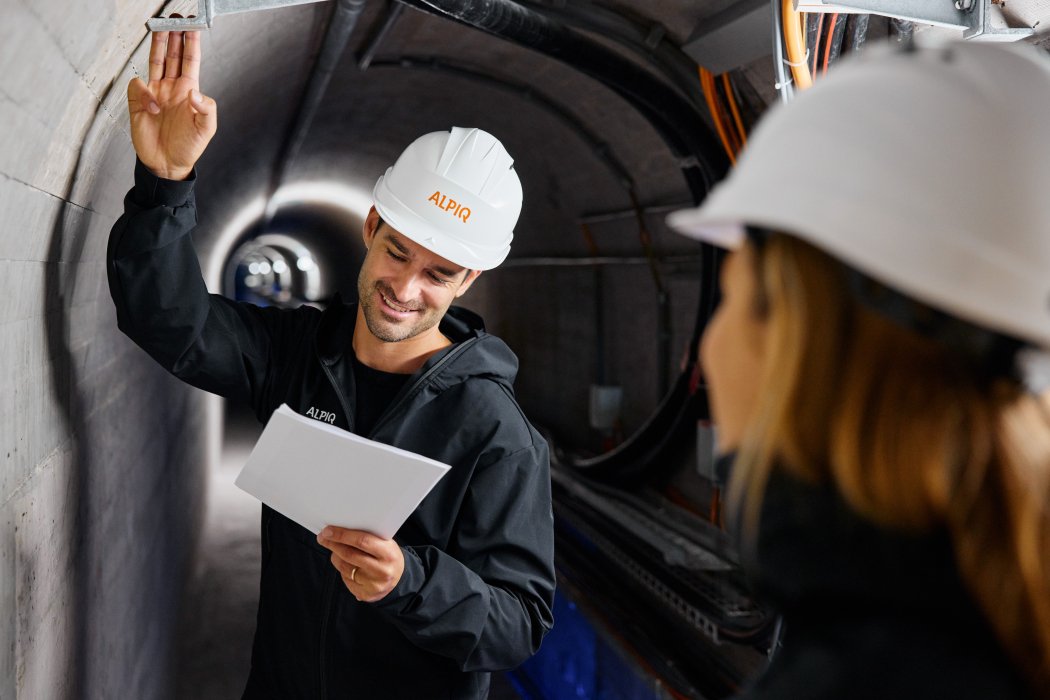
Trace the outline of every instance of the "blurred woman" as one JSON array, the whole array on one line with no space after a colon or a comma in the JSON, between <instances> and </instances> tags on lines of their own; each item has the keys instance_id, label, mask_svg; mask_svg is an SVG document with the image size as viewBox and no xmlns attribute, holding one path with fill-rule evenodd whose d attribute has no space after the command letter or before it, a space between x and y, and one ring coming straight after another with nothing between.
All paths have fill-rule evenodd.
<instances>
[{"instance_id":1,"label":"blurred woman","mask_svg":"<svg viewBox=\"0 0 1050 700\"><path fill-rule=\"evenodd\" d=\"M785 107L774 109L756 131L737 167L698 210L679 211L668 221L683 233L731 249L721 271L722 303L706 330L700 352L724 462L731 463L731 522L757 591L778 607L786 623L782 648L745 698L1050 698L1050 409L1031 371L1050 341L1050 67L1035 50L980 44L955 44L935 49L885 50L847 64Z\"/></svg>"}]
</instances>

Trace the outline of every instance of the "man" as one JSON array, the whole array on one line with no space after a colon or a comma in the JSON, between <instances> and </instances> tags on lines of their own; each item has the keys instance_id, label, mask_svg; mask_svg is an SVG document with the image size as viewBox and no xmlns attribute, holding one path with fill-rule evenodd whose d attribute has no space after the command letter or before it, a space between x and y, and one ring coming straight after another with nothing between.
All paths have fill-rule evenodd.
<instances>
[{"instance_id":1,"label":"man","mask_svg":"<svg viewBox=\"0 0 1050 700\"><path fill-rule=\"evenodd\" d=\"M196 223L193 167L216 131L217 104L197 91L201 51L197 33L154 34L148 85L137 79L128 87L132 137L138 158L134 184L109 241L108 274L120 328L174 375L201 389L250 401L262 422L283 402L303 414L327 411L339 427L448 463L452 467L391 541L360 531L328 527L318 537L264 505L261 595L250 673L245 698L485 698L491 670L515 667L536 651L552 623L553 535L547 446L517 408L511 386L518 361L501 341L483 331L475 314L449 307L481 274L504 260L521 205L521 189L510 158L494 137L475 129L427 134L411 145L380 180L362 233L367 252L360 273L358 306L335 301L325 310L259 308L208 295L189 236Z\"/></svg>"}]
</instances>

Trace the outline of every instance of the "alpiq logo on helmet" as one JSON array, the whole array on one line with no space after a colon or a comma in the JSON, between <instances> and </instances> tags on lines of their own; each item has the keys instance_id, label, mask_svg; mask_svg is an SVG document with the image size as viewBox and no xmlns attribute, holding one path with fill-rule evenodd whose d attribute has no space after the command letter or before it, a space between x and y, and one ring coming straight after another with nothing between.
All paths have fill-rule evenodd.
<instances>
[{"instance_id":1,"label":"alpiq logo on helmet","mask_svg":"<svg viewBox=\"0 0 1050 700\"><path fill-rule=\"evenodd\" d=\"M440 193L440 191L436 191L427 200L434 203L437 207L452 213L456 217L466 223L471 213L470 208L464 206Z\"/></svg>"}]
</instances>

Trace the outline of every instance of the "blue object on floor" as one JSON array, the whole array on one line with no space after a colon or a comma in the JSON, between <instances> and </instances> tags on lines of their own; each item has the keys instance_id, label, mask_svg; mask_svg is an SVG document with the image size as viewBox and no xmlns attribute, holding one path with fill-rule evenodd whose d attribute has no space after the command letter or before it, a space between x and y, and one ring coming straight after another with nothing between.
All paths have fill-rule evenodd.
<instances>
[{"instance_id":1,"label":"blue object on floor","mask_svg":"<svg viewBox=\"0 0 1050 700\"><path fill-rule=\"evenodd\" d=\"M565 597L560 590L556 594L554 606L554 627L545 639L539 653L517 669L513 675L515 684L524 697L530 700L660 700L667 695L657 693L656 679L645 674L612 640L595 628L574 602Z\"/></svg>"}]
</instances>

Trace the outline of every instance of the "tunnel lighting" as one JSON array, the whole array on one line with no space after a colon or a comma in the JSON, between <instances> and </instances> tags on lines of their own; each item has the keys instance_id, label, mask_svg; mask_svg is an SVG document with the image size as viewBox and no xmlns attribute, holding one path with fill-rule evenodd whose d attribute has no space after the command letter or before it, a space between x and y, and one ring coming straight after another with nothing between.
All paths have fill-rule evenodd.
<instances>
[{"instance_id":1,"label":"tunnel lighting","mask_svg":"<svg viewBox=\"0 0 1050 700\"><path fill-rule=\"evenodd\" d=\"M264 261L259 263L258 268L259 274L265 275L270 274L272 268L269 262Z\"/></svg>"},{"instance_id":2,"label":"tunnel lighting","mask_svg":"<svg viewBox=\"0 0 1050 700\"><path fill-rule=\"evenodd\" d=\"M313 270L316 266L314 260L310 257L303 256L298 258L296 262L296 266L300 271L307 272Z\"/></svg>"},{"instance_id":3,"label":"tunnel lighting","mask_svg":"<svg viewBox=\"0 0 1050 700\"><path fill-rule=\"evenodd\" d=\"M281 187L270 201L269 211L274 211L285 206L300 204L323 204L350 212L362 221L366 218L372 205L370 189L359 188L348 184L325 180L318 181L290 183ZM267 213L267 203L264 197L256 197L237 211L222 230L214 245L205 270L205 275L210 291L217 292L222 285L222 265L238 240L248 229ZM311 283L310 297L317 293L316 284ZM311 263L310 270L317 268ZM302 271L308 271L299 266Z\"/></svg>"},{"instance_id":4,"label":"tunnel lighting","mask_svg":"<svg viewBox=\"0 0 1050 700\"><path fill-rule=\"evenodd\" d=\"M283 274L289 270L288 266L284 260L279 259L273 263L272 268L273 272L279 275Z\"/></svg>"},{"instance_id":5,"label":"tunnel lighting","mask_svg":"<svg viewBox=\"0 0 1050 700\"><path fill-rule=\"evenodd\" d=\"M260 271L258 262L251 262L248 266L248 271L250 275L257 275Z\"/></svg>"},{"instance_id":6,"label":"tunnel lighting","mask_svg":"<svg viewBox=\"0 0 1050 700\"><path fill-rule=\"evenodd\" d=\"M274 194L271 206L277 209L302 204L325 204L349 211L362 220L366 218L372 205L371 192L342 183L330 181L292 182L283 186Z\"/></svg>"}]
</instances>

